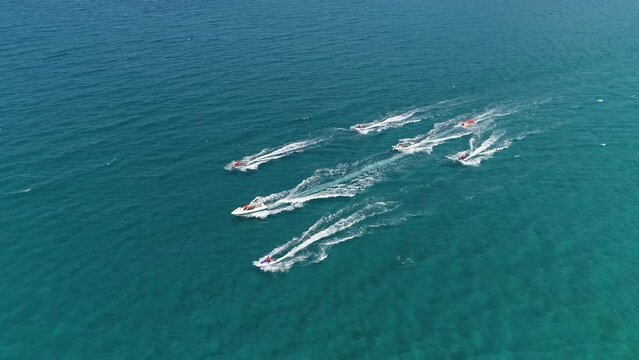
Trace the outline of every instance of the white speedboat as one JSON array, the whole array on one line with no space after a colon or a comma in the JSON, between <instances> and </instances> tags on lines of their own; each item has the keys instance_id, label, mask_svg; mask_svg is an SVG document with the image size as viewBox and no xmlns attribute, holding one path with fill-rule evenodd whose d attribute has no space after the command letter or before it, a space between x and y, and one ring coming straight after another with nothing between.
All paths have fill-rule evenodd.
<instances>
[{"instance_id":1,"label":"white speedboat","mask_svg":"<svg viewBox=\"0 0 639 360\"><path fill-rule=\"evenodd\" d=\"M392 148L396 151L400 152L404 152L409 150L417 143L411 142L413 141L410 141L406 142L401 142L396 145L395 144Z\"/></svg>"},{"instance_id":2,"label":"white speedboat","mask_svg":"<svg viewBox=\"0 0 639 360\"><path fill-rule=\"evenodd\" d=\"M242 216L254 213L268 209L268 205L261 203L253 203L245 205L244 205L233 210L231 214L237 216Z\"/></svg>"},{"instance_id":3,"label":"white speedboat","mask_svg":"<svg viewBox=\"0 0 639 360\"><path fill-rule=\"evenodd\" d=\"M361 134L366 134L373 129L369 126L371 125L363 124L357 124L353 126L352 125L350 129Z\"/></svg>"}]
</instances>

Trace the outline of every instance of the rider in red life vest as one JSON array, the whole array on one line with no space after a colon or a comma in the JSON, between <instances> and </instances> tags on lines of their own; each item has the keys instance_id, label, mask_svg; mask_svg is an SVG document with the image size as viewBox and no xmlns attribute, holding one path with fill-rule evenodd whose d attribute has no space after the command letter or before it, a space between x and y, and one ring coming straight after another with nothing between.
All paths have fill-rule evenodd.
<instances>
[{"instance_id":1,"label":"rider in red life vest","mask_svg":"<svg viewBox=\"0 0 639 360\"><path fill-rule=\"evenodd\" d=\"M461 126L464 127L468 127L474 125L475 125L475 118L471 118L461 123Z\"/></svg>"}]
</instances>

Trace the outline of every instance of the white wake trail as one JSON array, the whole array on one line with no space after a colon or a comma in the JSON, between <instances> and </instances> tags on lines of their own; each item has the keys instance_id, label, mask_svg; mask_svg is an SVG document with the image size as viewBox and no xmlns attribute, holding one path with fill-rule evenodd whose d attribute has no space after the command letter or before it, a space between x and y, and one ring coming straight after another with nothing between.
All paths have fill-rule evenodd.
<instances>
[{"instance_id":1,"label":"white wake trail","mask_svg":"<svg viewBox=\"0 0 639 360\"><path fill-rule=\"evenodd\" d=\"M456 117L440 123L435 124L431 130L427 134L405 139L400 139L400 143L395 147L405 153L417 153L422 152L431 153L435 147L444 143L450 140L460 138L469 135L479 136L485 130L490 127L494 119L512 114L520 110L515 107L506 107L502 106L489 109L484 112L477 115L465 115ZM474 125L467 127L460 126L462 122L471 118L474 122ZM399 144L405 144L400 148Z\"/></svg>"},{"instance_id":2,"label":"white wake trail","mask_svg":"<svg viewBox=\"0 0 639 360\"><path fill-rule=\"evenodd\" d=\"M429 111L441 108L451 107L462 103L459 98L452 100L447 100L438 102L434 104L413 109L398 115L394 115L383 119L370 122L357 124L350 127L350 129L364 135L375 132L378 133L389 129L401 127L407 124L419 122L429 117Z\"/></svg>"},{"instance_id":3,"label":"white wake trail","mask_svg":"<svg viewBox=\"0 0 639 360\"><path fill-rule=\"evenodd\" d=\"M319 144L325 140L323 139L308 139L310 140L299 141L287 144L274 149L265 149L256 154L246 156L240 160L236 160L231 162L225 166L226 171L236 170L244 172L248 170L257 170L259 166L270 161L278 159L297 153L303 152Z\"/></svg>"},{"instance_id":4,"label":"white wake trail","mask_svg":"<svg viewBox=\"0 0 639 360\"><path fill-rule=\"evenodd\" d=\"M363 221L397 209L396 205L383 202L376 202L351 209L343 209L334 214L323 217L314 224L300 236L295 238L284 244L277 247L267 254L254 261L253 265L264 271L271 272L279 272L288 270L294 265L302 261L319 262L327 257L327 250L334 245L363 235L372 224L364 224Z\"/></svg>"},{"instance_id":5,"label":"white wake trail","mask_svg":"<svg viewBox=\"0 0 639 360\"><path fill-rule=\"evenodd\" d=\"M496 153L509 147L512 143L512 139L502 139L505 135L504 131L499 133L493 133L489 138L482 142L479 146L475 147L476 139L472 138L469 142L469 149L448 156L449 159L457 161L466 166L479 166L482 161L491 158Z\"/></svg>"},{"instance_id":6,"label":"white wake trail","mask_svg":"<svg viewBox=\"0 0 639 360\"><path fill-rule=\"evenodd\" d=\"M363 166L359 164L342 165L332 169L317 169L314 175L304 180L293 189L276 193L266 196L259 196L250 202L254 204L260 203L267 205L266 209L245 215L245 217L263 218L286 211L290 211L302 207L308 202L314 200L341 197L353 197L382 180L386 169L391 165L402 158L405 154L397 154L392 157L374 162Z\"/></svg>"},{"instance_id":7,"label":"white wake trail","mask_svg":"<svg viewBox=\"0 0 639 360\"><path fill-rule=\"evenodd\" d=\"M405 150L403 152L411 154L422 152L431 153L435 147L444 143L449 140L459 138L473 133L470 131L459 131L446 136L427 138L415 143Z\"/></svg>"},{"instance_id":8,"label":"white wake trail","mask_svg":"<svg viewBox=\"0 0 639 360\"><path fill-rule=\"evenodd\" d=\"M361 134L367 134L373 132L381 132L388 129L393 128L400 127L409 123L419 122L424 119L421 117L414 116L420 109L413 109L413 110L406 112L402 114L393 116L380 120L368 123L358 124L351 126L351 129Z\"/></svg>"}]
</instances>

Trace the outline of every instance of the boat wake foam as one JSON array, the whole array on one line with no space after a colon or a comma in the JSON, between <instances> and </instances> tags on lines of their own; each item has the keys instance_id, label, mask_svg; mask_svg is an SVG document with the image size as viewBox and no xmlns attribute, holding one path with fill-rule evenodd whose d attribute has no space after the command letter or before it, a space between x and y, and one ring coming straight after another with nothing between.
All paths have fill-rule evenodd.
<instances>
[{"instance_id":1,"label":"boat wake foam","mask_svg":"<svg viewBox=\"0 0 639 360\"><path fill-rule=\"evenodd\" d=\"M416 123L428 118L431 110L442 108L452 107L461 103L459 99L453 100L445 100L432 105L413 109L398 115L394 115L383 119L367 123L356 124L350 127L350 129L364 135L371 133L378 133L393 128L398 128L410 123Z\"/></svg>"},{"instance_id":2,"label":"boat wake foam","mask_svg":"<svg viewBox=\"0 0 639 360\"><path fill-rule=\"evenodd\" d=\"M479 135L488 128L489 128L496 118L507 116L520 110L516 107L507 107L503 106L489 109L481 114L474 116L463 115L434 125L432 130L427 133L427 134L405 139L400 139L400 144L411 144L398 149L403 152L408 153L417 153L422 152L431 153L435 147L444 143L450 140L460 138L469 135ZM463 120L469 118L474 118L475 125L466 128L459 125Z\"/></svg>"},{"instance_id":3,"label":"boat wake foam","mask_svg":"<svg viewBox=\"0 0 639 360\"><path fill-rule=\"evenodd\" d=\"M253 155L246 156L240 160L236 160L231 162L225 166L225 169L230 171L235 170L246 172L248 170L257 170L262 164L297 153L303 152L325 141L325 139L318 138L320 139L312 139L290 143L274 149L265 149L258 153Z\"/></svg>"},{"instance_id":4,"label":"boat wake foam","mask_svg":"<svg viewBox=\"0 0 639 360\"><path fill-rule=\"evenodd\" d=\"M398 204L379 201L343 209L331 215L325 216L319 220L300 236L292 239L286 243L277 247L267 254L254 261L253 265L266 272L278 272L287 271L297 263L316 263L322 261L328 256L327 251L334 245L362 236L369 229L379 224L369 221L373 219L378 219L380 215L388 213L398 208ZM271 262L265 262L270 258Z\"/></svg>"},{"instance_id":5,"label":"boat wake foam","mask_svg":"<svg viewBox=\"0 0 639 360\"><path fill-rule=\"evenodd\" d=\"M381 132L388 129L393 128L400 127L409 123L412 123L421 121L426 117L415 116L419 111L419 109L414 109L409 111L402 114L393 116L380 120L368 123L358 124L351 126L351 129L361 134L368 134L372 132Z\"/></svg>"},{"instance_id":6,"label":"boat wake foam","mask_svg":"<svg viewBox=\"0 0 639 360\"><path fill-rule=\"evenodd\" d=\"M300 183L295 188L266 196L258 196L250 203L262 203L268 205L266 210L245 215L246 217L263 218L285 211L290 211L302 207L306 203L313 200L340 197L353 197L376 183L382 179L386 169L392 164L402 158L404 154L397 154L389 158L377 161L364 165L357 163L349 165L341 165L331 169L324 169L316 170L314 174Z\"/></svg>"},{"instance_id":7,"label":"boat wake foam","mask_svg":"<svg viewBox=\"0 0 639 360\"><path fill-rule=\"evenodd\" d=\"M448 156L449 159L457 161L466 166L479 166L482 161L491 158L496 153L509 147L512 143L512 139L504 139L505 133L502 132L498 133L494 133L487 139L478 146L476 146L477 138L471 138L469 142L470 148L467 150L456 153ZM460 158L465 155L463 160Z\"/></svg>"}]
</instances>

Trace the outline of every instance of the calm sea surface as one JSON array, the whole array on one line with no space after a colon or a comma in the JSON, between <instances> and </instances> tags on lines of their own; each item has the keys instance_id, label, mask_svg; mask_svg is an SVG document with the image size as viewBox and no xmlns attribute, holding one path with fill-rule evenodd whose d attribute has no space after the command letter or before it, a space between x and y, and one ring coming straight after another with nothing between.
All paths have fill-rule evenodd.
<instances>
[{"instance_id":1,"label":"calm sea surface","mask_svg":"<svg viewBox=\"0 0 639 360\"><path fill-rule=\"evenodd\" d=\"M353 1L59 1L0 1L0 359L530 359L639 359L639 142L639 2L634 0L496 1L449 0ZM229 213L258 197L270 207L243 219ZM405 153L391 150L402 139L413 147ZM474 117L476 124L464 130L458 123ZM270 255L274 263L259 264Z\"/></svg>"}]
</instances>

